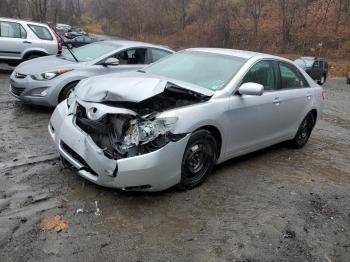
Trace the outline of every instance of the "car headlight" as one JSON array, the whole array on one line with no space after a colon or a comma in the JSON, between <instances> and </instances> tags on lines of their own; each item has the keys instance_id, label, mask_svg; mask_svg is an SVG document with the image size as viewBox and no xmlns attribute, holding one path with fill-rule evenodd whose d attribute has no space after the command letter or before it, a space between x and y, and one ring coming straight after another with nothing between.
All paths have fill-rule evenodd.
<instances>
[{"instance_id":1,"label":"car headlight","mask_svg":"<svg viewBox=\"0 0 350 262\"><path fill-rule=\"evenodd\" d=\"M70 71L72 71L72 69L61 69L59 70L54 71L50 72L47 72L39 74L31 75L31 77L35 80L41 81L50 80L58 76L66 73Z\"/></svg>"},{"instance_id":2,"label":"car headlight","mask_svg":"<svg viewBox=\"0 0 350 262\"><path fill-rule=\"evenodd\" d=\"M75 100L75 94L73 90L69 95L66 100L67 106L69 108L72 106Z\"/></svg>"}]
</instances>

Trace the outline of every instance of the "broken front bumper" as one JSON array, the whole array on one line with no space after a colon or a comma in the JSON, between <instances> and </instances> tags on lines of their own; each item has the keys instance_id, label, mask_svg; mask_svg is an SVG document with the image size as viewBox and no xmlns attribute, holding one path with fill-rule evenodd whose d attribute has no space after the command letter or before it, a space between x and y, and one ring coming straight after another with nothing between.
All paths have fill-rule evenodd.
<instances>
[{"instance_id":1,"label":"broken front bumper","mask_svg":"<svg viewBox=\"0 0 350 262\"><path fill-rule=\"evenodd\" d=\"M181 176L181 168L182 158L189 138L189 134L177 142L170 142L162 148L156 151L143 155L116 160L110 159L105 156L103 152L93 141L90 136L75 125L75 115L68 115L68 109L65 101L57 106L51 118L49 128L49 132L57 147L61 155L77 169L79 175L96 184L107 187L118 188L125 190L160 191L166 189L179 183Z\"/></svg>"}]
</instances>

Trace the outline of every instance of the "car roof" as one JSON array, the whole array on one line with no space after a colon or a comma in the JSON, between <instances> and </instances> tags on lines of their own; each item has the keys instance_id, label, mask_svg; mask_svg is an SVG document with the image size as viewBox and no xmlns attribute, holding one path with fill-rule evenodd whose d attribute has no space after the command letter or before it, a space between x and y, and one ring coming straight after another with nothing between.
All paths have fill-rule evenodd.
<instances>
[{"instance_id":1,"label":"car roof","mask_svg":"<svg viewBox=\"0 0 350 262\"><path fill-rule=\"evenodd\" d=\"M215 48L191 48L185 50L190 51L207 52L209 53L226 55L238 57L248 59L258 56L262 56L263 55L267 56L272 57L272 56L265 54L251 51L239 50L235 49Z\"/></svg>"},{"instance_id":2,"label":"car roof","mask_svg":"<svg viewBox=\"0 0 350 262\"><path fill-rule=\"evenodd\" d=\"M174 51L170 48L165 46L152 44L148 43L135 41L123 40L104 40L103 43L106 43L112 45L126 47L135 47L139 46L152 47L165 49L170 51Z\"/></svg>"},{"instance_id":3,"label":"car roof","mask_svg":"<svg viewBox=\"0 0 350 262\"><path fill-rule=\"evenodd\" d=\"M325 60L323 58L315 57L301 57L297 59L306 60Z\"/></svg>"},{"instance_id":4,"label":"car roof","mask_svg":"<svg viewBox=\"0 0 350 262\"><path fill-rule=\"evenodd\" d=\"M216 54L226 55L238 57L246 59L250 59L254 57L259 57L275 59L279 59L286 60L285 58L271 55L257 52L242 50L235 49L219 48L190 48L185 50L189 51L206 52Z\"/></svg>"},{"instance_id":5,"label":"car roof","mask_svg":"<svg viewBox=\"0 0 350 262\"><path fill-rule=\"evenodd\" d=\"M35 25L48 26L48 24L46 23L41 23L29 20L17 19L2 17L0 17L0 20L5 20L10 22L14 22L21 23L21 22L28 23Z\"/></svg>"}]
</instances>

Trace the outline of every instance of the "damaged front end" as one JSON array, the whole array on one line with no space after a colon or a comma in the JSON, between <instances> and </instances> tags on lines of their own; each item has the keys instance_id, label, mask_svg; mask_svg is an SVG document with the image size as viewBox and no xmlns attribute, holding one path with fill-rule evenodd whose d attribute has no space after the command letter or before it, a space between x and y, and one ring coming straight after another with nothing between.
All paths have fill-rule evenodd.
<instances>
[{"instance_id":1,"label":"damaged front end","mask_svg":"<svg viewBox=\"0 0 350 262\"><path fill-rule=\"evenodd\" d=\"M197 103L208 101L211 97L179 87L173 84L167 83L164 91L158 94L139 102L112 101L108 100L102 101L101 104L130 110L136 114L117 114L107 113L97 119L91 116L91 108L90 109L78 104L75 113L76 125L91 137L97 146L102 149L106 157L116 160L146 154L158 150L166 145L170 142L176 142L182 138L187 134L173 134L171 131L178 120L177 116L165 118L158 117L159 113L172 109ZM98 110L97 108L93 108L92 110Z\"/></svg>"}]
</instances>

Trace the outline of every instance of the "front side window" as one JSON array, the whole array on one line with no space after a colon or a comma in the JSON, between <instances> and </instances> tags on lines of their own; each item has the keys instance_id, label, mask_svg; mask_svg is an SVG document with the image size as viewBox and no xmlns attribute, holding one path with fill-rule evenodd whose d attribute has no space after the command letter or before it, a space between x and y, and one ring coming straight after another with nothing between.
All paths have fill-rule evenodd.
<instances>
[{"instance_id":1,"label":"front side window","mask_svg":"<svg viewBox=\"0 0 350 262\"><path fill-rule=\"evenodd\" d=\"M257 83L263 85L265 91L271 90L275 90L276 88L276 78L273 63L272 61L261 61L257 63L248 71L248 72L245 76L242 81L242 84L249 82Z\"/></svg>"},{"instance_id":2,"label":"front side window","mask_svg":"<svg viewBox=\"0 0 350 262\"><path fill-rule=\"evenodd\" d=\"M310 87L305 79L297 69L297 68L290 64L282 62L279 63L279 67L281 78L281 88L284 89L293 89L297 88Z\"/></svg>"},{"instance_id":3,"label":"front side window","mask_svg":"<svg viewBox=\"0 0 350 262\"><path fill-rule=\"evenodd\" d=\"M146 64L147 50L146 48L137 48L135 49L131 49L122 51L115 56L119 61L119 64L125 65L128 64L130 65L135 64Z\"/></svg>"},{"instance_id":4,"label":"front side window","mask_svg":"<svg viewBox=\"0 0 350 262\"><path fill-rule=\"evenodd\" d=\"M1 37L16 38L26 38L27 35L25 30L20 24L12 22L7 22L1 21L0 24L0 35Z\"/></svg>"},{"instance_id":5,"label":"front side window","mask_svg":"<svg viewBox=\"0 0 350 262\"><path fill-rule=\"evenodd\" d=\"M152 62L155 62L171 54L170 52L158 49L151 48L153 49L151 49L152 55Z\"/></svg>"},{"instance_id":6,"label":"front side window","mask_svg":"<svg viewBox=\"0 0 350 262\"><path fill-rule=\"evenodd\" d=\"M247 59L229 55L220 54L216 54L208 52L192 51L183 51L166 57L142 70L147 73L193 84L205 88L212 90L218 90L224 88L247 60Z\"/></svg>"},{"instance_id":7,"label":"front side window","mask_svg":"<svg viewBox=\"0 0 350 262\"><path fill-rule=\"evenodd\" d=\"M39 39L46 40L53 40L53 38L50 32L47 28L43 26L33 25L28 25L30 28L35 34Z\"/></svg>"}]
</instances>

